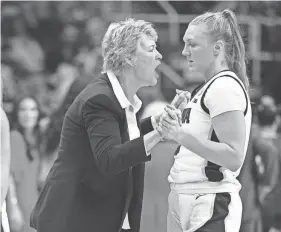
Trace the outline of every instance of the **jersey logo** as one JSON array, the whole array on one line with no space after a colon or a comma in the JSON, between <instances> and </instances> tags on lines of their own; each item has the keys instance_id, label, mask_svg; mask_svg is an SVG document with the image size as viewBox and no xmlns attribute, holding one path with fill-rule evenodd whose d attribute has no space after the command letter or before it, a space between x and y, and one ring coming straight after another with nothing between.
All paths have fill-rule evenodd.
<instances>
[{"instance_id":1,"label":"jersey logo","mask_svg":"<svg viewBox=\"0 0 281 232\"><path fill-rule=\"evenodd\" d=\"M183 110L182 117L182 123L189 123L190 119L190 116L191 108L187 108Z\"/></svg>"}]
</instances>

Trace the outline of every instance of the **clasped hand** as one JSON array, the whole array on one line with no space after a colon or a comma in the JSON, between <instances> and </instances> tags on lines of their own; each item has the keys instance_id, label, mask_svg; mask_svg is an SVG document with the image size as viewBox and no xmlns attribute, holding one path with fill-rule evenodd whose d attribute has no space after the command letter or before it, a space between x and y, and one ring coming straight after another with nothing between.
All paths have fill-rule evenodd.
<instances>
[{"instance_id":1,"label":"clasped hand","mask_svg":"<svg viewBox=\"0 0 281 232\"><path fill-rule=\"evenodd\" d=\"M161 115L159 124L157 129L164 139L175 140L179 133L181 129L182 123L182 113L180 109L176 109L175 107L171 105L167 105L165 108L165 112Z\"/></svg>"},{"instance_id":2,"label":"clasped hand","mask_svg":"<svg viewBox=\"0 0 281 232\"><path fill-rule=\"evenodd\" d=\"M184 108L185 108L191 97L189 92L188 91L176 90L176 95L171 104L166 106L165 110L162 114L157 116L158 120L157 119L158 123L157 130L161 137L167 139L175 139L177 134L180 130L182 123L182 112Z\"/></svg>"}]
</instances>

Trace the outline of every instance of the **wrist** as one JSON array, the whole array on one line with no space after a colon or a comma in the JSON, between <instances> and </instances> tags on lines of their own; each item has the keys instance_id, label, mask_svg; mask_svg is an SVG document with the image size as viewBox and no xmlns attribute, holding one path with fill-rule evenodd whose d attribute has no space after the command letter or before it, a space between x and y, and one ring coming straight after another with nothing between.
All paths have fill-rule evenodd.
<instances>
[{"instance_id":1,"label":"wrist","mask_svg":"<svg viewBox=\"0 0 281 232\"><path fill-rule=\"evenodd\" d=\"M159 124L161 115L163 114L161 113L156 114L158 115L153 116L155 120L155 122L158 126Z\"/></svg>"},{"instance_id":2,"label":"wrist","mask_svg":"<svg viewBox=\"0 0 281 232\"><path fill-rule=\"evenodd\" d=\"M177 132L178 133L174 133L173 138L174 136L174 140L180 144L181 144L181 141L183 136L183 132L182 125Z\"/></svg>"},{"instance_id":3,"label":"wrist","mask_svg":"<svg viewBox=\"0 0 281 232\"><path fill-rule=\"evenodd\" d=\"M164 141L164 137L162 132L159 127L158 125L155 129L155 131L156 131L160 141Z\"/></svg>"}]
</instances>

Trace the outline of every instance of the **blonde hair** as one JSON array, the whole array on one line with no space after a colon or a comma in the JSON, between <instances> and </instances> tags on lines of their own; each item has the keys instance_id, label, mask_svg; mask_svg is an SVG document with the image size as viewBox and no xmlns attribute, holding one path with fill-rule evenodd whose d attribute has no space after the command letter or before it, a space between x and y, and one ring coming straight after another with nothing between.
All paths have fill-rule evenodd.
<instances>
[{"instance_id":1,"label":"blonde hair","mask_svg":"<svg viewBox=\"0 0 281 232\"><path fill-rule=\"evenodd\" d=\"M125 20L117 23L110 24L104 37L102 43L103 67L102 73L104 73L110 70L117 74L123 73L121 72L128 66L135 56L137 45L138 40L144 35L151 37L156 43L158 37L156 32L151 23L147 22L143 20L136 20L132 18L129 18Z\"/></svg>"},{"instance_id":2,"label":"blonde hair","mask_svg":"<svg viewBox=\"0 0 281 232\"><path fill-rule=\"evenodd\" d=\"M202 23L206 24L210 34L215 41L220 40L224 41L225 49L225 58L229 68L236 73L239 78L243 82L246 89L249 90L249 82L246 71L245 45L244 44L236 17L234 13L228 9L222 10L224 11L213 13L215 12L207 12L197 17L191 21L190 25L197 25Z\"/></svg>"}]
</instances>

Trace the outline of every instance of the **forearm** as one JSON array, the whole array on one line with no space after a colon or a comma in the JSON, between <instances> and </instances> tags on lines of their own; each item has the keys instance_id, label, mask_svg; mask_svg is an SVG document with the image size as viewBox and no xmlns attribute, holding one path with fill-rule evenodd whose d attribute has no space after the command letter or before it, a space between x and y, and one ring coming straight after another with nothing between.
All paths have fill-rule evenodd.
<instances>
[{"instance_id":1,"label":"forearm","mask_svg":"<svg viewBox=\"0 0 281 232\"><path fill-rule=\"evenodd\" d=\"M0 155L2 155L1 160L1 202L0 204L2 205L6 197L9 186L9 182L10 168L10 154L5 151L2 150L3 153Z\"/></svg>"},{"instance_id":2,"label":"forearm","mask_svg":"<svg viewBox=\"0 0 281 232\"><path fill-rule=\"evenodd\" d=\"M224 143L215 142L202 138L193 135L185 131L181 130L175 138L176 141L194 153L209 161L219 165L228 169L232 171L237 171L240 167L242 163L242 155L237 152L230 146Z\"/></svg>"},{"instance_id":3,"label":"forearm","mask_svg":"<svg viewBox=\"0 0 281 232\"><path fill-rule=\"evenodd\" d=\"M7 193L9 185L9 166L3 165L1 168L1 204L0 202L1 206L5 200ZM1 164L2 166L2 163Z\"/></svg>"},{"instance_id":4,"label":"forearm","mask_svg":"<svg viewBox=\"0 0 281 232\"><path fill-rule=\"evenodd\" d=\"M1 158L1 201L0 203L2 207L2 205L6 197L6 196L8 189L9 184L10 166L11 157L10 136L10 130L8 118L2 108L1 109Z\"/></svg>"},{"instance_id":5,"label":"forearm","mask_svg":"<svg viewBox=\"0 0 281 232\"><path fill-rule=\"evenodd\" d=\"M15 207L19 207L17 193L16 188L16 184L13 176L11 174L9 180L9 187L7 197L7 208L11 209Z\"/></svg>"}]
</instances>

